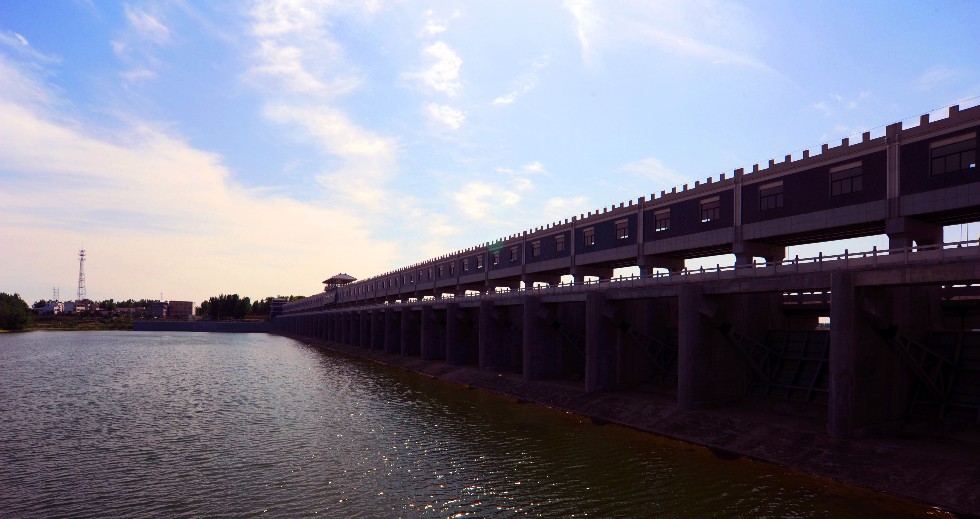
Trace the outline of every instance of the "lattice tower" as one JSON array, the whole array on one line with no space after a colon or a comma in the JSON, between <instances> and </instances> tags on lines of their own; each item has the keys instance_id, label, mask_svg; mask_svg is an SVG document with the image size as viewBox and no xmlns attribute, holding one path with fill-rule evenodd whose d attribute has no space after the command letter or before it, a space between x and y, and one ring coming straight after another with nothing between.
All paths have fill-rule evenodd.
<instances>
[{"instance_id":1,"label":"lattice tower","mask_svg":"<svg viewBox=\"0 0 980 519\"><path fill-rule=\"evenodd\" d=\"M52 291L53 295L53 301L59 301L60 295L60 291L58 287L53 287Z\"/></svg>"},{"instance_id":2,"label":"lattice tower","mask_svg":"<svg viewBox=\"0 0 980 519\"><path fill-rule=\"evenodd\" d=\"M79 251L79 271L77 295L77 300L82 301L87 298L85 283L84 265L86 253L84 249L83 249Z\"/></svg>"}]
</instances>

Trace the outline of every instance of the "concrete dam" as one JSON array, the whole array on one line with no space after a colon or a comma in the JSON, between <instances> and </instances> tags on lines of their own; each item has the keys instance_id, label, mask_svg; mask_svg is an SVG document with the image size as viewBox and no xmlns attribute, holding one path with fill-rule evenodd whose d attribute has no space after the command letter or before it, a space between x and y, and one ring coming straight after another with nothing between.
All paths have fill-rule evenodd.
<instances>
[{"instance_id":1,"label":"concrete dam","mask_svg":"<svg viewBox=\"0 0 980 519\"><path fill-rule=\"evenodd\" d=\"M823 146L819 153L782 159L619 204L361 280L331 277L324 292L285 305L272 323L276 332L326 343L337 349L608 420L979 514L980 454L980 285L980 241L943 243L943 226L980 221L980 173L976 166L980 108L951 107L942 119L923 115L915 125L891 124L881 136ZM787 259L786 246L885 234L889 248ZM732 265L688 269L684 260L732 253ZM640 276L613 278L614 268L639 267Z\"/></svg>"}]
</instances>

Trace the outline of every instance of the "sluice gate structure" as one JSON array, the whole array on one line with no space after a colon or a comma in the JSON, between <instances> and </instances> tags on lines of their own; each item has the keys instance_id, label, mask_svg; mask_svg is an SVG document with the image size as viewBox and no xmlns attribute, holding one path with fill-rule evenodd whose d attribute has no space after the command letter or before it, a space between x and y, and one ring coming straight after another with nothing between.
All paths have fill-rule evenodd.
<instances>
[{"instance_id":1,"label":"sluice gate structure","mask_svg":"<svg viewBox=\"0 0 980 519\"><path fill-rule=\"evenodd\" d=\"M883 135L840 144L744 170L558 222L359 281L330 284L324 292L285 305L272 326L280 333L335 343L356 350L514 375L525 381L551 381L588 395L636 392L655 395L677 412L730 409L751 403L755 411L809 420L831 441L941 432L947 438L971 438L964 460L977 464L980 418L980 241L944 243L943 226L980 221L980 173L976 166L980 109L952 106L944 118L921 117L915 126L888 125ZM803 258L786 258L786 246L887 234L889 248ZM688 270L685 260L732 253L733 265ZM980 514L980 497L953 498L918 496ZM613 278L614 268L639 266L640 276ZM834 475L831 463L816 472Z\"/></svg>"}]
</instances>

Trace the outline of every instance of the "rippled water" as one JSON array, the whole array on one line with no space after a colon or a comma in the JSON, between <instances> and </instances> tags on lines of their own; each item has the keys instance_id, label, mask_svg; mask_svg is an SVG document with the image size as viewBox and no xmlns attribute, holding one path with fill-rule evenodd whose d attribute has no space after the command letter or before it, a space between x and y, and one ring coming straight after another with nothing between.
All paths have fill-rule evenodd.
<instances>
[{"instance_id":1,"label":"rippled water","mask_svg":"<svg viewBox=\"0 0 980 519\"><path fill-rule=\"evenodd\" d=\"M208 516L445 517L926 517L928 507L746 460L720 461L706 450L613 426L596 426L578 417L393 369L349 358L274 335L109 332L36 332L0 335L0 515L7 517L86 517Z\"/></svg>"}]
</instances>

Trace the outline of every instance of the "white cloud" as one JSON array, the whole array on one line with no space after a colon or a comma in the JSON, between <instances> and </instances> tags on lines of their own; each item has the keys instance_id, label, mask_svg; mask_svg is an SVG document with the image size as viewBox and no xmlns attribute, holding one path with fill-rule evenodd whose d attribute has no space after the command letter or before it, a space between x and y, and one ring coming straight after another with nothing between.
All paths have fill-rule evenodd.
<instances>
[{"instance_id":1,"label":"white cloud","mask_svg":"<svg viewBox=\"0 0 980 519\"><path fill-rule=\"evenodd\" d=\"M945 83L947 83L963 75L964 71L940 65L936 65L926 70L914 79L912 83L916 89L923 91L931 90Z\"/></svg>"},{"instance_id":2,"label":"white cloud","mask_svg":"<svg viewBox=\"0 0 980 519\"><path fill-rule=\"evenodd\" d=\"M155 79L158 75L157 73L151 70L143 68L139 68L126 71L120 74L127 82L137 82L139 81Z\"/></svg>"},{"instance_id":3,"label":"white cloud","mask_svg":"<svg viewBox=\"0 0 980 519\"><path fill-rule=\"evenodd\" d=\"M154 16L147 12L127 5L124 9L126 18L132 28L142 37L161 45L168 43L170 38L170 29Z\"/></svg>"},{"instance_id":4,"label":"white cloud","mask_svg":"<svg viewBox=\"0 0 980 519\"><path fill-rule=\"evenodd\" d=\"M574 22L574 31L578 40L580 45L583 63L590 64L596 51L593 47L592 40L593 36L597 31L602 22L601 18L593 8L593 2L590 0L566 0L564 5L572 17Z\"/></svg>"},{"instance_id":5,"label":"white cloud","mask_svg":"<svg viewBox=\"0 0 980 519\"><path fill-rule=\"evenodd\" d=\"M652 181L653 185L659 189L668 189L673 186L679 186L686 182L686 178L665 166L661 161L655 158L650 157L626 164L620 167L622 171L642 176L646 179Z\"/></svg>"},{"instance_id":6,"label":"white cloud","mask_svg":"<svg viewBox=\"0 0 980 519\"><path fill-rule=\"evenodd\" d=\"M557 222L563 218L568 218L581 212L588 204L588 198L584 196L577 196L573 197L554 197L547 200L544 205L544 216L549 219Z\"/></svg>"},{"instance_id":7,"label":"white cloud","mask_svg":"<svg viewBox=\"0 0 980 519\"><path fill-rule=\"evenodd\" d=\"M84 245L90 253L86 268L90 295L97 298L144 297L164 291L173 299L199 300L221 292L261 297L282 293L314 293L325 273L355 268L367 275L381 270L398 249L392 244L371 239L360 216L335 205L306 203L238 185L218 155L191 147L179 137L145 121L117 129L98 128L48 112L58 104L41 104L19 96L46 87L35 84L0 90L0 142L0 180L5 188L0 193L0 252L0 283L34 298L44 297L59 280L72 279L77 249ZM376 144L355 135L344 142L355 153L371 154ZM2 61L7 81L29 83L35 81ZM351 248L342 258L336 257L336 242ZM65 258L67 265L60 268L52 258Z\"/></svg>"},{"instance_id":8,"label":"white cloud","mask_svg":"<svg viewBox=\"0 0 980 519\"><path fill-rule=\"evenodd\" d=\"M420 38L430 38L438 35L444 32L448 29L448 23L453 20L461 16L461 12L457 9L453 13L448 19L437 18L433 10L430 9L426 11L425 16L426 20L422 30L420 32Z\"/></svg>"},{"instance_id":9,"label":"white cloud","mask_svg":"<svg viewBox=\"0 0 980 519\"><path fill-rule=\"evenodd\" d=\"M614 4L597 4L589 0L569 0L563 5L572 17L574 31L579 41L583 62L590 66L598 57L600 48L622 42L644 42L668 54L701 60L713 64L729 64L768 71L769 67L741 47L751 46L753 30L744 23L740 6L709 2L672 1L650 2L640 0Z\"/></svg>"},{"instance_id":10,"label":"white cloud","mask_svg":"<svg viewBox=\"0 0 980 519\"><path fill-rule=\"evenodd\" d=\"M513 103L518 97L535 89L538 83L538 72L548 64L548 58L546 56L531 65L531 69L515 82L513 90L506 95L498 97L493 100L493 105L508 105Z\"/></svg>"},{"instance_id":11,"label":"white cloud","mask_svg":"<svg viewBox=\"0 0 980 519\"><path fill-rule=\"evenodd\" d=\"M527 173L537 173L542 174L546 172L543 164L537 161L533 161L535 162L528 163L522 166L522 170Z\"/></svg>"},{"instance_id":12,"label":"white cloud","mask_svg":"<svg viewBox=\"0 0 980 519\"><path fill-rule=\"evenodd\" d=\"M419 72L406 73L405 77L410 79L417 80L427 87L437 92L441 92L449 97L455 97L462 86L459 79L462 60L450 46L444 42L438 41L424 48L423 53L429 63L429 67Z\"/></svg>"},{"instance_id":13,"label":"white cloud","mask_svg":"<svg viewBox=\"0 0 980 519\"><path fill-rule=\"evenodd\" d=\"M464 185L453 197L457 205L458 210L473 220L486 218L495 210L514 206L520 202L521 196L515 192L483 181L474 181Z\"/></svg>"},{"instance_id":14,"label":"white cloud","mask_svg":"<svg viewBox=\"0 0 980 519\"><path fill-rule=\"evenodd\" d=\"M460 110L447 105L443 105L435 103L429 103L426 107L427 113L431 119L444 125L452 130L458 130L465 121L466 117L465 113Z\"/></svg>"}]
</instances>

